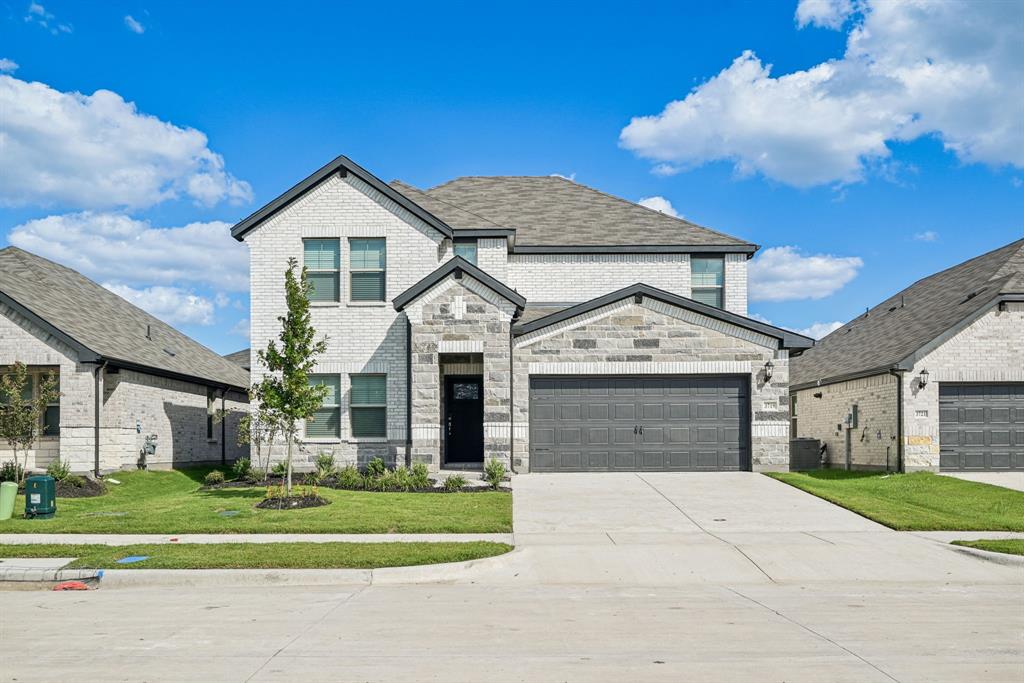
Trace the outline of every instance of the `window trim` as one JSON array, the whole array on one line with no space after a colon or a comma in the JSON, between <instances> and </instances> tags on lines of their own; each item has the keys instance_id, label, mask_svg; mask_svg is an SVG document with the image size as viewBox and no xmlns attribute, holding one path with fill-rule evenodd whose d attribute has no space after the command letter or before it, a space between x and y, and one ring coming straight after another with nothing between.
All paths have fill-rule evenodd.
<instances>
[{"instance_id":1,"label":"window trim","mask_svg":"<svg viewBox=\"0 0 1024 683\"><path fill-rule=\"evenodd\" d=\"M40 366L28 366L27 371L30 395L26 402L24 398L22 405L32 402L38 397L42 378L47 375L52 374L57 378L57 387L58 395L56 401L48 403L39 416L37 427L37 439L59 439L60 435L61 402L60 383L60 367ZM56 407L58 412L57 431L52 433L46 432L46 410L52 407Z\"/></svg>"},{"instance_id":2,"label":"window trim","mask_svg":"<svg viewBox=\"0 0 1024 683\"><path fill-rule=\"evenodd\" d=\"M329 443L332 442L337 442L341 440L341 410L342 406L341 399L341 375L334 373L309 373L308 378L311 384L314 378L325 377L337 379L338 384L337 403L330 404L322 401L320 409L330 408L338 412L338 428L335 434L328 436L321 435L311 436L307 432L308 421L303 421L303 436L307 442Z\"/></svg>"},{"instance_id":3,"label":"window trim","mask_svg":"<svg viewBox=\"0 0 1024 683\"><path fill-rule=\"evenodd\" d=\"M388 376L386 373L349 373L349 398L348 402L349 422L349 435L351 439L362 441L386 441L388 437L388 406L387 402ZM354 412L353 408L372 408L383 409L384 413L384 433L381 435L367 436L356 436L352 419L353 421ZM353 402L352 381L356 377L381 377L384 381L384 403L361 403L357 404Z\"/></svg>"},{"instance_id":4,"label":"window trim","mask_svg":"<svg viewBox=\"0 0 1024 683\"><path fill-rule=\"evenodd\" d=\"M387 302L387 237L380 236L378 237L348 237L349 248L348 257L349 284L347 300L349 304L362 305L379 305ZM383 242L383 266L379 268L357 268L353 266L353 255L356 251L353 247L353 242L370 240ZM358 300L352 298L354 290L352 283L354 273L378 273L382 273L382 299Z\"/></svg>"},{"instance_id":5,"label":"window trim","mask_svg":"<svg viewBox=\"0 0 1024 683\"><path fill-rule=\"evenodd\" d=\"M340 238L320 237L302 238L303 246L303 266L310 274L334 274L336 277L335 286L335 290L332 298L317 300L309 299L312 306L338 304L341 302L341 274L342 270L341 259L342 255ZM318 268L311 268L306 262L306 244L310 242L333 242L337 244L337 267L332 269Z\"/></svg>"},{"instance_id":6,"label":"window trim","mask_svg":"<svg viewBox=\"0 0 1024 683\"><path fill-rule=\"evenodd\" d=\"M693 296L696 290L717 290L720 294L721 306L714 306L722 310L727 310L726 305L726 259L725 254L715 254L711 254L689 255L690 265L690 298L696 301L700 301ZM722 265L722 285L694 287L694 275L693 264L695 260L702 260L706 261L715 260L721 261Z\"/></svg>"},{"instance_id":7,"label":"window trim","mask_svg":"<svg viewBox=\"0 0 1024 683\"><path fill-rule=\"evenodd\" d=\"M455 238L453 242L452 250L453 256L460 256L455 249L459 246L473 245L473 259L471 260L462 255L464 259L474 265L479 267L479 240L475 238Z\"/></svg>"}]
</instances>

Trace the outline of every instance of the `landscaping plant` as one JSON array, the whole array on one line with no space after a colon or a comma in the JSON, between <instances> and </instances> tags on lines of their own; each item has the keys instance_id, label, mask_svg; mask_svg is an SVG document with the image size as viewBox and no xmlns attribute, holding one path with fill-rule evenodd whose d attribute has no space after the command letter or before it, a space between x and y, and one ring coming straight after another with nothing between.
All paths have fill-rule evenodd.
<instances>
[{"instance_id":1,"label":"landscaping plant","mask_svg":"<svg viewBox=\"0 0 1024 683\"><path fill-rule=\"evenodd\" d=\"M207 486L216 486L225 483L225 475L220 470L213 470L206 475L204 479L204 484Z\"/></svg>"},{"instance_id":2,"label":"landscaping plant","mask_svg":"<svg viewBox=\"0 0 1024 683\"><path fill-rule=\"evenodd\" d=\"M23 482L29 452L40 434L42 419L48 404L55 402L59 399L58 378L54 373L45 374L39 382L38 390L29 400L25 399L26 390L31 393L30 375L26 366L22 362L17 362L0 377L0 437L14 450L14 460L19 463L21 470L18 482ZM24 454L23 463L18 460L19 450Z\"/></svg>"},{"instance_id":3,"label":"landscaping plant","mask_svg":"<svg viewBox=\"0 0 1024 683\"><path fill-rule=\"evenodd\" d=\"M446 491L451 492L459 491L466 486L467 482L466 478L460 474L452 474L444 481L444 487Z\"/></svg>"},{"instance_id":4,"label":"landscaping plant","mask_svg":"<svg viewBox=\"0 0 1024 683\"><path fill-rule=\"evenodd\" d=\"M0 464L0 482L9 481L17 483L21 482L23 474L23 467L15 460L10 460Z\"/></svg>"},{"instance_id":5,"label":"landscaping plant","mask_svg":"<svg viewBox=\"0 0 1024 683\"><path fill-rule=\"evenodd\" d=\"M387 469L386 465L383 459L379 457L374 457L367 465L367 475L370 477L377 478L382 476L386 473Z\"/></svg>"},{"instance_id":6,"label":"landscaping plant","mask_svg":"<svg viewBox=\"0 0 1024 683\"><path fill-rule=\"evenodd\" d=\"M484 471L484 477L488 484L494 489L499 488L505 476L505 467L503 463L496 459L492 458L486 463Z\"/></svg>"},{"instance_id":7,"label":"landscaping plant","mask_svg":"<svg viewBox=\"0 0 1024 683\"><path fill-rule=\"evenodd\" d=\"M431 484L429 479L427 466L423 463L415 463L412 467L410 477L414 489L425 489L430 488Z\"/></svg>"},{"instance_id":8,"label":"landscaping plant","mask_svg":"<svg viewBox=\"0 0 1024 683\"><path fill-rule=\"evenodd\" d=\"M243 457L237 459L233 464L231 470L234 479L241 480L248 480L252 471L251 462L248 458Z\"/></svg>"},{"instance_id":9,"label":"landscaping plant","mask_svg":"<svg viewBox=\"0 0 1024 683\"><path fill-rule=\"evenodd\" d=\"M316 457L314 463L319 480L324 480L329 478L337 473L337 466L334 455L329 452L321 452Z\"/></svg>"},{"instance_id":10,"label":"landscaping plant","mask_svg":"<svg viewBox=\"0 0 1024 683\"><path fill-rule=\"evenodd\" d=\"M326 338L315 341L316 332L311 323L309 308L310 285L305 267L300 268L296 277L297 260L290 257L285 275L286 314L278 318L282 327L279 337L280 346L273 340L269 340L266 349L258 351L258 358L267 371L255 388L260 404L280 422L281 431L286 441L286 492L290 496L292 484L292 453L301 421L311 419L327 394L328 388L322 385L310 385L309 377L318 356L326 351Z\"/></svg>"},{"instance_id":11,"label":"landscaping plant","mask_svg":"<svg viewBox=\"0 0 1024 683\"><path fill-rule=\"evenodd\" d=\"M53 477L55 481L63 481L71 474L70 470L70 466L66 461L62 461L59 457L50 462L45 470L49 476Z\"/></svg>"},{"instance_id":12,"label":"landscaping plant","mask_svg":"<svg viewBox=\"0 0 1024 683\"><path fill-rule=\"evenodd\" d=\"M337 484L339 488L357 490L365 488L364 477L354 465L348 465L339 471L337 477Z\"/></svg>"},{"instance_id":13,"label":"landscaping plant","mask_svg":"<svg viewBox=\"0 0 1024 683\"><path fill-rule=\"evenodd\" d=\"M267 470L260 468L251 467L245 478L246 481L250 483L261 483L266 481L267 477Z\"/></svg>"}]
</instances>

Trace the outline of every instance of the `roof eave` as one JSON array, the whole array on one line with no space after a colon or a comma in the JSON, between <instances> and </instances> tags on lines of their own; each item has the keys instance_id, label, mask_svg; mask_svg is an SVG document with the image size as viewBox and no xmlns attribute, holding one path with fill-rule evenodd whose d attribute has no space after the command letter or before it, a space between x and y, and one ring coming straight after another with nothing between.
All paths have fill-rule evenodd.
<instances>
[{"instance_id":1,"label":"roof eave","mask_svg":"<svg viewBox=\"0 0 1024 683\"><path fill-rule=\"evenodd\" d=\"M760 248L756 244L710 245L681 244L673 245L631 245L627 244L608 246L610 245L527 245L517 244L512 248L512 253L524 254L603 253L710 253L716 254L729 253L744 253L750 257Z\"/></svg>"},{"instance_id":2,"label":"roof eave","mask_svg":"<svg viewBox=\"0 0 1024 683\"><path fill-rule=\"evenodd\" d=\"M101 358L100 354L87 347L36 313L5 293L0 290L0 302L5 304L30 321L45 330L60 341L73 349L78 355L78 360L84 363L95 362Z\"/></svg>"},{"instance_id":3,"label":"roof eave","mask_svg":"<svg viewBox=\"0 0 1024 683\"><path fill-rule=\"evenodd\" d=\"M521 311L526 305L526 299L517 292L459 256L455 256L393 299L393 307L400 312L436 284L450 275L466 274L500 295L516 306L517 311Z\"/></svg>"}]
</instances>

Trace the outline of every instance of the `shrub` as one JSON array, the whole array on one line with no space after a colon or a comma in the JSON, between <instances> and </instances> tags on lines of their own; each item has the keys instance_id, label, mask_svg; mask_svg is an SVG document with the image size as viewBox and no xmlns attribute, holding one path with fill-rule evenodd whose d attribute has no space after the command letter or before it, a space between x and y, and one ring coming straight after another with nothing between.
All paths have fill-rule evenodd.
<instances>
[{"instance_id":1,"label":"shrub","mask_svg":"<svg viewBox=\"0 0 1024 683\"><path fill-rule=\"evenodd\" d=\"M287 495L286 489L284 485L271 485L266 487L265 499L281 499L286 497Z\"/></svg>"},{"instance_id":2,"label":"shrub","mask_svg":"<svg viewBox=\"0 0 1024 683\"><path fill-rule=\"evenodd\" d=\"M224 473L218 470L213 470L206 475L204 479L204 484L207 486L213 486L223 484L225 481L225 477Z\"/></svg>"},{"instance_id":3,"label":"shrub","mask_svg":"<svg viewBox=\"0 0 1024 683\"><path fill-rule=\"evenodd\" d=\"M405 491L409 491L415 488L413 482L413 478L409 470L403 466L398 466L391 472L391 490Z\"/></svg>"},{"instance_id":4,"label":"shrub","mask_svg":"<svg viewBox=\"0 0 1024 683\"><path fill-rule=\"evenodd\" d=\"M367 468L367 472L368 476L375 478L383 476L387 472L387 468L384 462L380 457L376 457L369 461Z\"/></svg>"},{"instance_id":5,"label":"shrub","mask_svg":"<svg viewBox=\"0 0 1024 683\"><path fill-rule=\"evenodd\" d=\"M323 482L324 477L319 470L315 470L305 474L303 478L303 483L306 485L319 485Z\"/></svg>"},{"instance_id":6,"label":"shrub","mask_svg":"<svg viewBox=\"0 0 1024 683\"><path fill-rule=\"evenodd\" d=\"M359 490L364 488L364 477L354 465L348 465L339 471L337 477L337 484L339 488Z\"/></svg>"},{"instance_id":7,"label":"shrub","mask_svg":"<svg viewBox=\"0 0 1024 683\"><path fill-rule=\"evenodd\" d=\"M501 484L505 476L505 468L504 464L496 459L493 458L487 462L484 471L484 479L493 489L497 489Z\"/></svg>"},{"instance_id":8,"label":"shrub","mask_svg":"<svg viewBox=\"0 0 1024 683\"><path fill-rule=\"evenodd\" d=\"M267 477L267 473L265 469L249 467L250 468L245 478L248 483L256 483L265 481Z\"/></svg>"},{"instance_id":9,"label":"shrub","mask_svg":"<svg viewBox=\"0 0 1024 683\"><path fill-rule=\"evenodd\" d=\"M69 474L61 480L65 485L70 486L77 488L82 488L85 484L85 479L78 475L73 474Z\"/></svg>"},{"instance_id":10,"label":"shrub","mask_svg":"<svg viewBox=\"0 0 1024 683\"><path fill-rule=\"evenodd\" d=\"M233 464L231 470L234 479L247 480L252 469L249 458L242 457L237 459Z\"/></svg>"},{"instance_id":11,"label":"shrub","mask_svg":"<svg viewBox=\"0 0 1024 683\"><path fill-rule=\"evenodd\" d=\"M328 478L336 473L337 467L334 455L329 452L322 452L315 457L315 467L320 480Z\"/></svg>"},{"instance_id":12,"label":"shrub","mask_svg":"<svg viewBox=\"0 0 1024 683\"><path fill-rule=\"evenodd\" d=\"M0 467L0 481L10 481L18 483L22 481L23 468L20 463L14 460L10 460L3 463Z\"/></svg>"},{"instance_id":13,"label":"shrub","mask_svg":"<svg viewBox=\"0 0 1024 683\"><path fill-rule=\"evenodd\" d=\"M452 474L444 481L444 490L450 492L460 491L467 483L466 478L460 474Z\"/></svg>"},{"instance_id":14,"label":"shrub","mask_svg":"<svg viewBox=\"0 0 1024 683\"><path fill-rule=\"evenodd\" d=\"M374 477L366 476L364 480L364 485L366 490L377 491L385 491L392 490L395 486L395 480L393 472L386 469L382 475Z\"/></svg>"},{"instance_id":15,"label":"shrub","mask_svg":"<svg viewBox=\"0 0 1024 683\"><path fill-rule=\"evenodd\" d=\"M427 466L423 463L415 463L412 467L410 477L413 489L425 489L430 487L430 483Z\"/></svg>"},{"instance_id":16,"label":"shrub","mask_svg":"<svg viewBox=\"0 0 1024 683\"><path fill-rule=\"evenodd\" d=\"M287 462L281 461L272 466L271 472L274 476L283 477L287 476Z\"/></svg>"},{"instance_id":17,"label":"shrub","mask_svg":"<svg viewBox=\"0 0 1024 683\"><path fill-rule=\"evenodd\" d=\"M57 481L61 481L67 478L71 473L69 463L58 458L49 463L46 470L47 474L52 477Z\"/></svg>"}]
</instances>

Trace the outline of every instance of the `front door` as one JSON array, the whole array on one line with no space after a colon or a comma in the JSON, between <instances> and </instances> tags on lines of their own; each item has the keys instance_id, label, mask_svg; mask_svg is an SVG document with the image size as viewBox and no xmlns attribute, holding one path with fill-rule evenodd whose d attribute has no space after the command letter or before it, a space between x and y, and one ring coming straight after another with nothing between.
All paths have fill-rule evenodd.
<instances>
[{"instance_id":1,"label":"front door","mask_svg":"<svg viewBox=\"0 0 1024 683\"><path fill-rule=\"evenodd\" d=\"M483 463L483 380L481 376L447 376L445 380L445 463Z\"/></svg>"}]
</instances>

